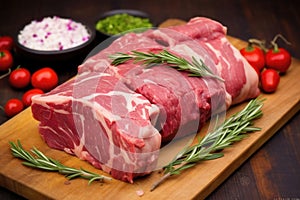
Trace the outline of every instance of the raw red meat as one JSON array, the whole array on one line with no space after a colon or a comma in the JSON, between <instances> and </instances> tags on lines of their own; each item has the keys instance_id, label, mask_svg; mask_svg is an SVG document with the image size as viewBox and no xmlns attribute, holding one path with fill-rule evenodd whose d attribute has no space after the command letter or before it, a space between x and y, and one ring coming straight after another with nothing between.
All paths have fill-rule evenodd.
<instances>
[{"instance_id":1,"label":"raw red meat","mask_svg":"<svg viewBox=\"0 0 300 200\"><path fill-rule=\"evenodd\" d=\"M73 79L59 86L47 94L36 96L32 99L32 111L34 118L40 121L39 129L43 138L50 147L62 150L88 161L95 166L111 174L114 178L129 182L133 182L134 177L151 173L155 168L161 144L186 135L199 131L206 121L213 115L226 110L229 106L255 97L259 94L257 74L253 69L234 47L226 39L226 28L219 23L210 19L198 17L190 20L187 24L166 29L149 30L143 33L129 33L114 41L110 46L88 59L78 67L78 75ZM178 71L165 65L160 65L150 68L146 68L138 63L127 62L116 67L111 65L111 61L108 56L117 52L127 53L133 50L149 52L156 52L164 49L190 60L194 58L203 60L206 65L210 67L213 72L223 78L225 82L210 78L191 77L188 73Z\"/></svg>"},{"instance_id":2,"label":"raw red meat","mask_svg":"<svg viewBox=\"0 0 300 200\"><path fill-rule=\"evenodd\" d=\"M121 82L113 76L103 73L86 72L67 82L59 86L47 94L33 99L32 111L35 118L40 121L39 130L42 137L50 147L66 151L92 163L96 167L101 168L105 171L111 173L113 177L126 181L132 182L133 177L137 174L141 175L146 173L150 173L155 167L157 156L161 141L161 136L151 123L155 123L159 113L159 109L156 105L152 104L143 96L130 90Z\"/></svg>"}]
</instances>

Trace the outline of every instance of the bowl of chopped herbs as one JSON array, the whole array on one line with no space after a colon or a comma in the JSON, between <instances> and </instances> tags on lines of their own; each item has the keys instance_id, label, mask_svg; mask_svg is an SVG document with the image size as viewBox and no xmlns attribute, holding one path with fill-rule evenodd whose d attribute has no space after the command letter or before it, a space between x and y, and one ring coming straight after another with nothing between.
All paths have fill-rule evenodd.
<instances>
[{"instance_id":1,"label":"bowl of chopped herbs","mask_svg":"<svg viewBox=\"0 0 300 200\"><path fill-rule=\"evenodd\" d=\"M154 27L153 23L150 19L149 15L143 11L126 9L121 9L117 10L112 10L104 13L100 16L96 22L95 27L98 37L105 39L111 36L114 36L123 34L129 32L137 32L145 30Z\"/></svg>"}]
</instances>

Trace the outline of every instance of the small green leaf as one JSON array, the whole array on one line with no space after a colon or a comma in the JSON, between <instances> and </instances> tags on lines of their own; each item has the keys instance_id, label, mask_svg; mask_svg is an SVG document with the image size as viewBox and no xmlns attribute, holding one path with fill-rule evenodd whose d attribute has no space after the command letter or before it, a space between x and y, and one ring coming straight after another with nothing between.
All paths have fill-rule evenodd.
<instances>
[{"instance_id":1,"label":"small green leaf","mask_svg":"<svg viewBox=\"0 0 300 200\"><path fill-rule=\"evenodd\" d=\"M212 154L211 154L205 157L205 160L211 160L220 158L224 156L224 154L222 153L214 153Z\"/></svg>"}]
</instances>

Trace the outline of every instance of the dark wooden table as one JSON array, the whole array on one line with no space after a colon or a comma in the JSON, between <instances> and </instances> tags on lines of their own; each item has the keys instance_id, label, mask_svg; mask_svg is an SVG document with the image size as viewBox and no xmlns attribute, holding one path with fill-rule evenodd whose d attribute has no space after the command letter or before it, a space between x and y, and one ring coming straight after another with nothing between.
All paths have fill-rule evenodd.
<instances>
[{"instance_id":1,"label":"dark wooden table","mask_svg":"<svg viewBox=\"0 0 300 200\"><path fill-rule=\"evenodd\" d=\"M113 9L138 9L149 13L154 23L158 24L168 18L180 18L186 20L194 16L205 16L219 21L228 27L228 34L235 37L245 40L252 38L265 39L269 42L278 32L283 35L292 43L291 47L279 40L279 44L289 50L293 57L300 59L300 13L295 0L226 0L213 1L209 0L181 0L176 1L166 0L153 1L115 0L108 1L84 0L73 1L69 0L53 0L45 2L38 0L11 0L0 2L0 35L7 35L15 36L20 25L42 16L61 15L82 20L93 25L100 13ZM254 199L293 200L300 199L300 114L299 112L287 123L266 143L206 199ZM16 97L20 98L25 91L12 89L5 79L0 80L0 105L4 105L9 98ZM58 69L60 84L76 74L76 64L71 61ZM0 199L23 199L23 198L3 188L0 188ZM0 125L8 119L1 110L0 117Z\"/></svg>"}]
</instances>

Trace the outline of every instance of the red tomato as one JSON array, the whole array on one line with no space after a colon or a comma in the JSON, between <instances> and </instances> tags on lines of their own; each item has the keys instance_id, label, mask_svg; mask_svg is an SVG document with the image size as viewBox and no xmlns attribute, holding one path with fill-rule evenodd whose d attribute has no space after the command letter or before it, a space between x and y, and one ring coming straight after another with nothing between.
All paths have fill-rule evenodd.
<instances>
[{"instance_id":1,"label":"red tomato","mask_svg":"<svg viewBox=\"0 0 300 200\"><path fill-rule=\"evenodd\" d=\"M264 92L271 93L275 92L279 84L280 80L280 76L278 72L276 70L272 69L265 69L261 74L261 86Z\"/></svg>"},{"instance_id":2,"label":"red tomato","mask_svg":"<svg viewBox=\"0 0 300 200\"><path fill-rule=\"evenodd\" d=\"M256 46L250 45L249 45L246 47L241 49L240 51L243 56L244 56L251 66L255 69L258 74L260 74L260 71L264 68L265 64L265 57L264 53L262 49Z\"/></svg>"},{"instance_id":3,"label":"red tomato","mask_svg":"<svg viewBox=\"0 0 300 200\"><path fill-rule=\"evenodd\" d=\"M10 68L12 67L13 63L13 58L11 53L9 52L11 51L5 50L0 50L0 71L6 71Z\"/></svg>"},{"instance_id":4,"label":"red tomato","mask_svg":"<svg viewBox=\"0 0 300 200\"><path fill-rule=\"evenodd\" d=\"M55 71L52 69L48 67L46 67L41 69L40 69L33 73L31 79L31 83L33 87L38 88L44 91L45 92L49 91L58 85L58 77Z\"/></svg>"},{"instance_id":5,"label":"red tomato","mask_svg":"<svg viewBox=\"0 0 300 200\"><path fill-rule=\"evenodd\" d=\"M279 48L275 47L274 49L270 49L266 54L266 64L268 68L271 68L277 70L282 73L284 73L287 71L291 64L291 56L289 52L283 48Z\"/></svg>"},{"instance_id":6,"label":"red tomato","mask_svg":"<svg viewBox=\"0 0 300 200\"><path fill-rule=\"evenodd\" d=\"M40 89L36 88L32 89L31 89L24 93L22 97L22 101L25 107L26 107L30 106L32 101L31 102L31 98L35 95L41 94L45 93Z\"/></svg>"},{"instance_id":7,"label":"red tomato","mask_svg":"<svg viewBox=\"0 0 300 200\"><path fill-rule=\"evenodd\" d=\"M9 77L9 82L13 87L18 88L24 88L30 84L31 78L30 80L31 76L30 71L25 68L18 68L14 70L13 70Z\"/></svg>"},{"instance_id":8,"label":"red tomato","mask_svg":"<svg viewBox=\"0 0 300 200\"><path fill-rule=\"evenodd\" d=\"M0 37L0 50L5 50L3 49L11 51L13 47L13 38L9 36L4 36Z\"/></svg>"},{"instance_id":9,"label":"red tomato","mask_svg":"<svg viewBox=\"0 0 300 200\"><path fill-rule=\"evenodd\" d=\"M21 100L14 98L9 100L8 100L4 107L4 110L7 116L10 117L11 117L17 114L23 110L24 108L24 106Z\"/></svg>"}]
</instances>

